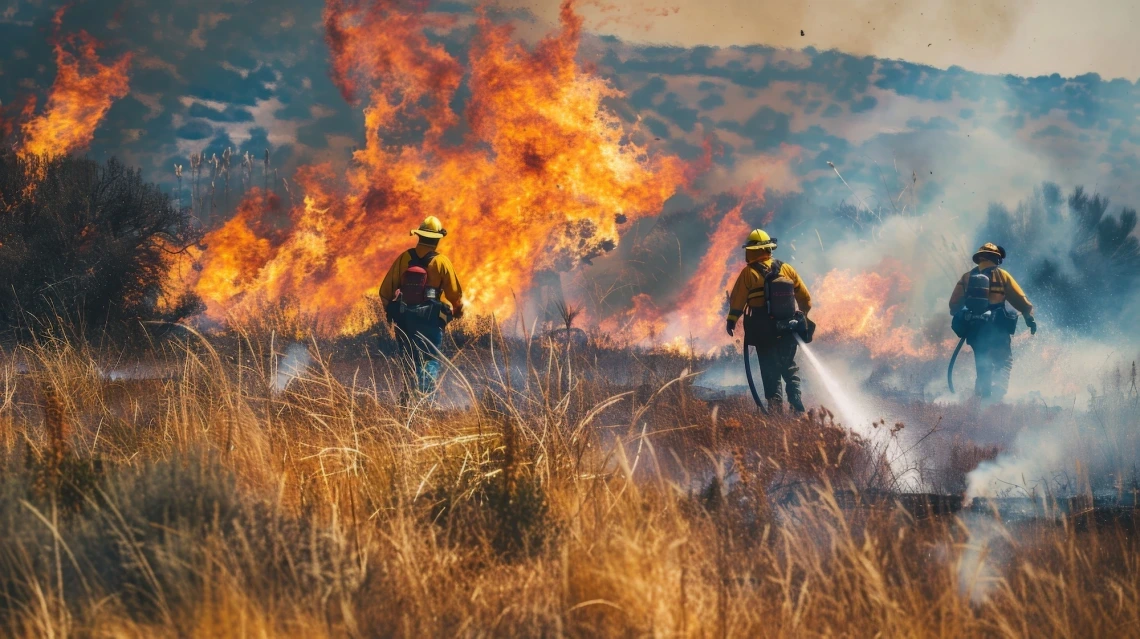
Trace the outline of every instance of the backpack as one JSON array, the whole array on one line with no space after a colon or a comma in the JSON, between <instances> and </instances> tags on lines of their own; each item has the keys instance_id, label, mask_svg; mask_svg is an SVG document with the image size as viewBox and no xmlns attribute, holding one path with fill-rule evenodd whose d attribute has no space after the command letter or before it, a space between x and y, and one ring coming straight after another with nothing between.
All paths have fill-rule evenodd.
<instances>
[{"instance_id":1,"label":"backpack","mask_svg":"<svg viewBox=\"0 0 1140 639\"><path fill-rule=\"evenodd\" d=\"M795 284L791 279L781 274L783 263L774 259L766 273L753 264L748 265L757 275L761 276L764 282L763 287L754 288L748 292L750 298L762 290L765 297L765 304L763 310L749 307L749 313L745 321L746 340L755 345L762 345L776 338L779 334L790 331L787 327L790 321L803 319L802 313L797 310L795 296ZM799 321L800 331L807 326L806 322Z\"/></svg>"},{"instance_id":2,"label":"backpack","mask_svg":"<svg viewBox=\"0 0 1140 639\"><path fill-rule=\"evenodd\" d=\"M427 254L423 257L419 257L414 249L409 249L408 253L410 257L409 266L402 275L399 290L400 301L409 306L419 306L429 301L430 294L428 284L428 276L427 269L431 262L438 254L434 251Z\"/></svg>"},{"instance_id":3,"label":"backpack","mask_svg":"<svg viewBox=\"0 0 1140 639\"><path fill-rule=\"evenodd\" d=\"M977 269L968 277L963 306L973 315L980 316L990 309L990 291L992 283L991 276L993 268L984 270Z\"/></svg>"},{"instance_id":4,"label":"backpack","mask_svg":"<svg viewBox=\"0 0 1140 639\"><path fill-rule=\"evenodd\" d=\"M779 321L792 319L796 312L795 289L793 281L781 274L783 263L778 260L774 259L766 274L752 264L748 264L753 271L763 279L764 283L762 289L758 287L747 292L750 299L755 293L763 290L765 298L765 313L768 318Z\"/></svg>"},{"instance_id":5,"label":"backpack","mask_svg":"<svg viewBox=\"0 0 1140 639\"><path fill-rule=\"evenodd\" d=\"M775 260L765 279L765 302L769 316L776 321L784 321L793 319L797 310L795 296L795 285L791 279L781 274L782 263Z\"/></svg>"},{"instance_id":6,"label":"backpack","mask_svg":"<svg viewBox=\"0 0 1140 639\"><path fill-rule=\"evenodd\" d=\"M1018 315L1007 302L991 304L990 293L995 281L993 276L996 266L983 270L977 267L968 275L962 307L954 314L952 321L952 329L958 337L972 340L988 324L1012 335L1016 330Z\"/></svg>"},{"instance_id":7,"label":"backpack","mask_svg":"<svg viewBox=\"0 0 1140 639\"><path fill-rule=\"evenodd\" d=\"M418 330L420 326L440 324L445 326L452 319L451 308L440 301L438 289L427 285L427 268L438 254L432 251L420 259L413 248L408 251L410 258L409 265L401 277L397 296L384 308L388 318L406 331Z\"/></svg>"}]
</instances>

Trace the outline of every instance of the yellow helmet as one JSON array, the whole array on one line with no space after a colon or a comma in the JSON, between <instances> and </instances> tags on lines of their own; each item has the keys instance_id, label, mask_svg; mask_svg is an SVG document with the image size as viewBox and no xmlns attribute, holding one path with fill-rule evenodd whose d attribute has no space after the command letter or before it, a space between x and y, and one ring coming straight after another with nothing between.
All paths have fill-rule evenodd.
<instances>
[{"instance_id":1,"label":"yellow helmet","mask_svg":"<svg viewBox=\"0 0 1140 639\"><path fill-rule=\"evenodd\" d=\"M773 249L777 247L777 239L769 236L764 230L756 229L749 234L746 244L742 248L749 249Z\"/></svg>"},{"instance_id":2,"label":"yellow helmet","mask_svg":"<svg viewBox=\"0 0 1140 639\"><path fill-rule=\"evenodd\" d=\"M439 239L446 236L447 232L442 226L441 220L434 216L429 216L423 222L418 229L410 231L410 235L417 235L424 238L435 239Z\"/></svg>"},{"instance_id":3,"label":"yellow helmet","mask_svg":"<svg viewBox=\"0 0 1140 639\"><path fill-rule=\"evenodd\" d=\"M973 256L973 262L980 264L981 261L988 260L1000 265L1004 260L1006 256L1006 252L1004 248L993 243L984 243Z\"/></svg>"}]
</instances>

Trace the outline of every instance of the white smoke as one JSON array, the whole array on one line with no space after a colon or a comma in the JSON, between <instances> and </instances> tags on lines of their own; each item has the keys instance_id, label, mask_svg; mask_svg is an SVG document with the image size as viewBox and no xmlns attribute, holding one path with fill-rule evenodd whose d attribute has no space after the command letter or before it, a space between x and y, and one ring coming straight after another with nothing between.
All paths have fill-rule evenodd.
<instances>
[{"instance_id":1,"label":"white smoke","mask_svg":"<svg viewBox=\"0 0 1140 639\"><path fill-rule=\"evenodd\" d=\"M1001 522L986 514L967 513L960 519L970 533L958 562L958 581L961 594L968 597L974 605L983 603L994 588L1001 583L1004 565L1007 563L1001 555L999 542L1009 538L1009 533L1004 527Z\"/></svg>"},{"instance_id":2,"label":"white smoke","mask_svg":"<svg viewBox=\"0 0 1140 639\"><path fill-rule=\"evenodd\" d=\"M699 375L694 381L694 386L717 390L725 390L746 388L747 381L741 356L735 356L729 360L718 360L708 369ZM755 369L753 373L759 373Z\"/></svg>"},{"instance_id":3,"label":"white smoke","mask_svg":"<svg viewBox=\"0 0 1140 639\"><path fill-rule=\"evenodd\" d=\"M992 461L984 462L967 475L967 497L1072 495L1087 490L1121 492L1132 490L1140 480L1140 435L1135 427L1140 417L1140 389L1136 388L1135 366L1127 360L1105 362L1101 359L1096 375L1076 368L1063 377L1068 380L1085 384L1083 399L1073 395L1067 406L1051 406L1052 417L1045 423L1021 423L1011 447ZM1081 362L1079 355L1064 356L1050 366L1065 368ZM1049 370L1036 369L1026 373L1039 378Z\"/></svg>"},{"instance_id":4,"label":"white smoke","mask_svg":"<svg viewBox=\"0 0 1140 639\"><path fill-rule=\"evenodd\" d=\"M1041 432L1025 430L1018 433L1011 451L1003 454L991 461L983 462L967 475L967 500L979 497L993 497L1004 494L1016 494L1020 496L1036 495L1049 491L1052 477L1068 468L1073 460L1063 430L1056 428L1049 428Z\"/></svg>"},{"instance_id":5,"label":"white smoke","mask_svg":"<svg viewBox=\"0 0 1140 639\"><path fill-rule=\"evenodd\" d=\"M127 365L106 370L100 369L104 378L111 381L129 381L155 379L170 376L172 372L164 369L156 364L149 364L138 362Z\"/></svg>"},{"instance_id":6,"label":"white smoke","mask_svg":"<svg viewBox=\"0 0 1140 639\"><path fill-rule=\"evenodd\" d=\"M293 343L288 346L283 357L279 360L273 384L274 390L278 393L283 392L292 380L303 375L311 363L312 359L307 347L303 344Z\"/></svg>"}]
</instances>

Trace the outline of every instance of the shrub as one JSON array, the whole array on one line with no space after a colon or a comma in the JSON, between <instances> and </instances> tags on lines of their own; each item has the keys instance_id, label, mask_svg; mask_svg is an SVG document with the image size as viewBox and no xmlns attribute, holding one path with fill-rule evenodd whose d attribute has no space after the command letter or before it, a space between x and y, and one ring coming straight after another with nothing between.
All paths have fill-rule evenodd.
<instances>
[{"instance_id":1,"label":"shrub","mask_svg":"<svg viewBox=\"0 0 1140 639\"><path fill-rule=\"evenodd\" d=\"M112 159L104 163L74 157L22 158L0 154L0 205L4 210L0 220L0 330L12 337L64 319L90 334L123 334L145 321L175 321L201 310L197 297L174 290L167 275L175 259L200 236L187 213L176 208L158 186L144 181L140 173Z\"/></svg>"},{"instance_id":2,"label":"shrub","mask_svg":"<svg viewBox=\"0 0 1140 639\"><path fill-rule=\"evenodd\" d=\"M1127 297L1140 283L1140 241L1133 234L1137 226L1137 211L1123 206L1115 215L1111 214L1109 198L1097 194L1090 195L1080 185L1066 198L1058 185L1046 181L1012 211L1000 203L991 204L976 242L995 242L1008 249L1011 269L1035 304L1047 313L1051 320L1066 328L1088 330L1116 324L1122 327L1130 325L1134 318L1125 311L1114 311L1114 306L1100 304L1103 299Z\"/></svg>"}]
</instances>

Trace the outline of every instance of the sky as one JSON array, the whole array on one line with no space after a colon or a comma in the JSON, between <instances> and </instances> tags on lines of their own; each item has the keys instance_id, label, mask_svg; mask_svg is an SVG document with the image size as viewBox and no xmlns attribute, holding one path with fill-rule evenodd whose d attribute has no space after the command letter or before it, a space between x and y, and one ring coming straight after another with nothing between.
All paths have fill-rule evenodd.
<instances>
[{"instance_id":1,"label":"sky","mask_svg":"<svg viewBox=\"0 0 1140 639\"><path fill-rule=\"evenodd\" d=\"M581 7L591 29L629 41L689 47L703 45L724 46L762 44L776 47L836 49L849 53L910 61L944 69L953 66L984 73L1007 73L1030 76L1057 73L1068 77L1093 72L1107 79L1124 78L1135 81L1140 77L1140 56L1134 55L1136 30L1140 25L1140 3L1133 0L746 0L625 0L592 4ZM526 7L548 22L557 18L557 0L501 0L511 6Z\"/></svg>"},{"instance_id":2,"label":"sky","mask_svg":"<svg viewBox=\"0 0 1140 639\"><path fill-rule=\"evenodd\" d=\"M765 169L774 187L802 192L805 178L831 161L858 176L863 166L843 165L876 150L878 162L914 162L908 169L972 178L958 184L1000 199L1052 173L1132 196L1128 181L1140 132L1133 124L1140 91L1134 81L1105 81L1140 63L1123 40L1140 4L1046 0L896 2L885 0L789 2L629 0L616 9L586 0L578 6L591 30L580 55L627 95L623 117L651 128L663 149L692 157L710 135L725 144L716 186L736 186L752 170ZM86 28L106 43L106 57L133 52L131 94L113 107L90 150L94 156L113 154L144 168L152 179L170 182L175 162L185 165L191 152L219 153L228 146L260 156L269 148L274 166L286 174L300 162L344 160L361 141L363 114L343 100L329 79L320 3L312 0L80 0L65 17L64 29ZM57 2L0 0L9 4L0 15L0 101L7 104L31 92L41 95L53 79L48 22ZM986 157L1011 161L1017 170L1007 175L1015 190L989 184L993 177L954 163L989 140L1004 151ZM502 7L526 38L547 33L556 18L556 1ZM459 57L470 33L470 5L437 0L430 7L461 18L447 45ZM912 140L934 138L944 152L923 156ZM1036 75L1031 81L999 75ZM1035 53L1033 39L1048 43Z\"/></svg>"}]
</instances>

